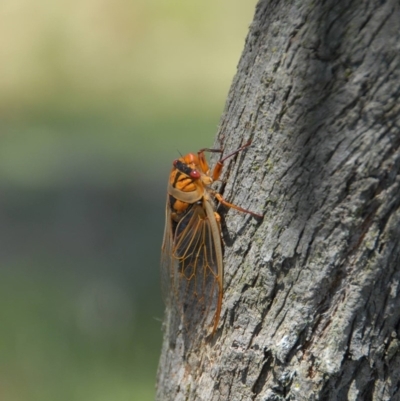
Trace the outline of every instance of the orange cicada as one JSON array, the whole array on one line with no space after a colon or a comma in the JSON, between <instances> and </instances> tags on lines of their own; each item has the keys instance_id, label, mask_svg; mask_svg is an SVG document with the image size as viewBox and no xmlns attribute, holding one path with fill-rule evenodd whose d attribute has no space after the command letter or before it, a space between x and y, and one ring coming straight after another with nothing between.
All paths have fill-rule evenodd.
<instances>
[{"instance_id":1,"label":"orange cicada","mask_svg":"<svg viewBox=\"0 0 400 401\"><path fill-rule=\"evenodd\" d=\"M214 199L223 205L258 217L262 216L227 202L221 195L209 186L220 177L225 160L235 155L251 144L251 140L238 149L223 158L221 149L202 149L196 154L190 153L174 161L168 184L168 192L166 208L166 220L162 250L162 265L163 285L167 287L168 297L183 318L184 325L191 330L196 329L204 323L212 326L212 335L216 330L219 322L223 295L223 255L220 224L220 217L216 211L216 207ZM211 173L205 157L205 152L218 152L222 155Z\"/></svg>"}]
</instances>

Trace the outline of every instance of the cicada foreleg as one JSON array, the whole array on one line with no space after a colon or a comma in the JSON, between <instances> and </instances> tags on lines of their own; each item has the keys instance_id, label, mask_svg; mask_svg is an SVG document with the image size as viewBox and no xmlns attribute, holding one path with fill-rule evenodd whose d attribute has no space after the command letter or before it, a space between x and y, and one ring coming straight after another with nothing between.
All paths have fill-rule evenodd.
<instances>
[{"instance_id":1,"label":"cicada foreleg","mask_svg":"<svg viewBox=\"0 0 400 401\"><path fill-rule=\"evenodd\" d=\"M221 174L223 166L224 161L229 158L235 155L246 148L250 146L252 141L250 140L249 140L242 146L233 152L224 157L221 156L220 160L218 161L213 170L212 177L213 181L214 181L218 180Z\"/></svg>"},{"instance_id":2,"label":"cicada foreleg","mask_svg":"<svg viewBox=\"0 0 400 401\"><path fill-rule=\"evenodd\" d=\"M209 167L207 161L205 157L204 152L221 153L222 155L223 149L216 149L208 148L204 148L198 151L198 157L200 165L201 168L203 172L209 172Z\"/></svg>"}]
</instances>

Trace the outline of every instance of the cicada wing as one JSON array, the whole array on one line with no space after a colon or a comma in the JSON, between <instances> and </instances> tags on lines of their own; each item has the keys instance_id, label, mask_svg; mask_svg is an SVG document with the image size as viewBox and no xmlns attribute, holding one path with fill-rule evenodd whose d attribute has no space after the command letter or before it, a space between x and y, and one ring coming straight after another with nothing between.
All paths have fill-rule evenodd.
<instances>
[{"instance_id":1,"label":"cicada wing","mask_svg":"<svg viewBox=\"0 0 400 401\"><path fill-rule=\"evenodd\" d=\"M161 270L161 283L162 295L165 303L168 305L170 304L171 287L171 283L172 279L171 274L173 270L172 264L175 262L172 256L173 244L173 233L172 228L171 213L168 198L167 198L165 222L164 234L163 239L161 251L161 262L160 266Z\"/></svg>"},{"instance_id":2,"label":"cicada wing","mask_svg":"<svg viewBox=\"0 0 400 401\"><path fill-rule=\"evenodd\" d=\"M171 209L168 196L166 207L166 216L163 241L161 251L161 286L163 298L166 305L166 311L163 325L166 333L167 331L172 346L174 346L174 342L179 329L180 321L180 311L179 306L176 302L176 295L175 287L176 277L178 270L179 263L177 259L173 257L173 239L174 223L171 217Z\"/></svg>"},{"instance_id":3,"label":"cicada wing","mask_svg":"<svg viewBox=\"0 0 400 401\"><path fill-rule=\"evenodd\" d=\"M213 208L208 200L203 200L201 204L194 204L176 226L174 231L172 256L178 263L178 272L174 274L172 283L176 301L180 306L184 326L189 332L199 332L202 327L211 325L213 334L218 324L222 300L222 253L221 240L218 223L215 217Z\"/></svg>"}]
</instances>

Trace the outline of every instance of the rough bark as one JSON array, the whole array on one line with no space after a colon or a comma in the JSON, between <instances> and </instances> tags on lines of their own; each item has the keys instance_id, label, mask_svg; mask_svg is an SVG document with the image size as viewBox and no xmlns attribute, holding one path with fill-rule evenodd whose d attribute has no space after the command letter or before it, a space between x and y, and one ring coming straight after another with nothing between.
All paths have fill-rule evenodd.
<instances>
[{"instance_id":1,"label":"rough bark","mask_svg":"<svg viewBox=\"0 0 400 401\"><path fill-rule=\"evenodd\" d=\"M226 198L239 205L266 214L261 222L232 210L223 210L224 261L225 273L223 309L218 330L214 337L204 337L201 343L186 343L179 332L166 331L158 374L158 400L400 400L400 266L400 117L400 6L397 0L262 1L258 4L218 133L226 148L234 149L245 139L252 138L254 146L228 165L223 193Z\"/></svg>"}]
</instances>

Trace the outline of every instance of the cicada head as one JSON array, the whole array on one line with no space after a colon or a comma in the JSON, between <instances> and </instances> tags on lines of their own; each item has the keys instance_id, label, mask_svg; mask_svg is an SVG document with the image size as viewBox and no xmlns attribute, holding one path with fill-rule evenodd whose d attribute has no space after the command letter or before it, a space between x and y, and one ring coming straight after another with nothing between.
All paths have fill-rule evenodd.
<instances>
[{"instance_id":1,"label":"cicada head","mask_svg":"<svg viewBox=\"0 0 400 401\"><path fill-rule=\"evenodd\" d=\"M193 153L189 153L179 159L178 159L173 162L174 168L182 174L184 174L189 178L194 180L199 179L205 185L209 185L213 182L207 162L203 154L201 154L201 157ZM194 185L198 185L198 183L194 183Z\"/></svg>"},{"instance_id":2,"label":"cicada head","mask_svg":"<svg viewBox=\"0 0 400 401\"><path fill-rule=\"evenodd\" d=\"M183 158L184 162L186 163L193 168L196 169L200 170L203 174L204 177L210 177L211 179L210 173L210 169L208 165L207 161L205 157L204 152L199 152L197 155L193 153L186 154ZM212 181L208 180L207 179L205 183L203 178L203 182L207 185L209 185Z\"/></svg>"}]
</instances>

